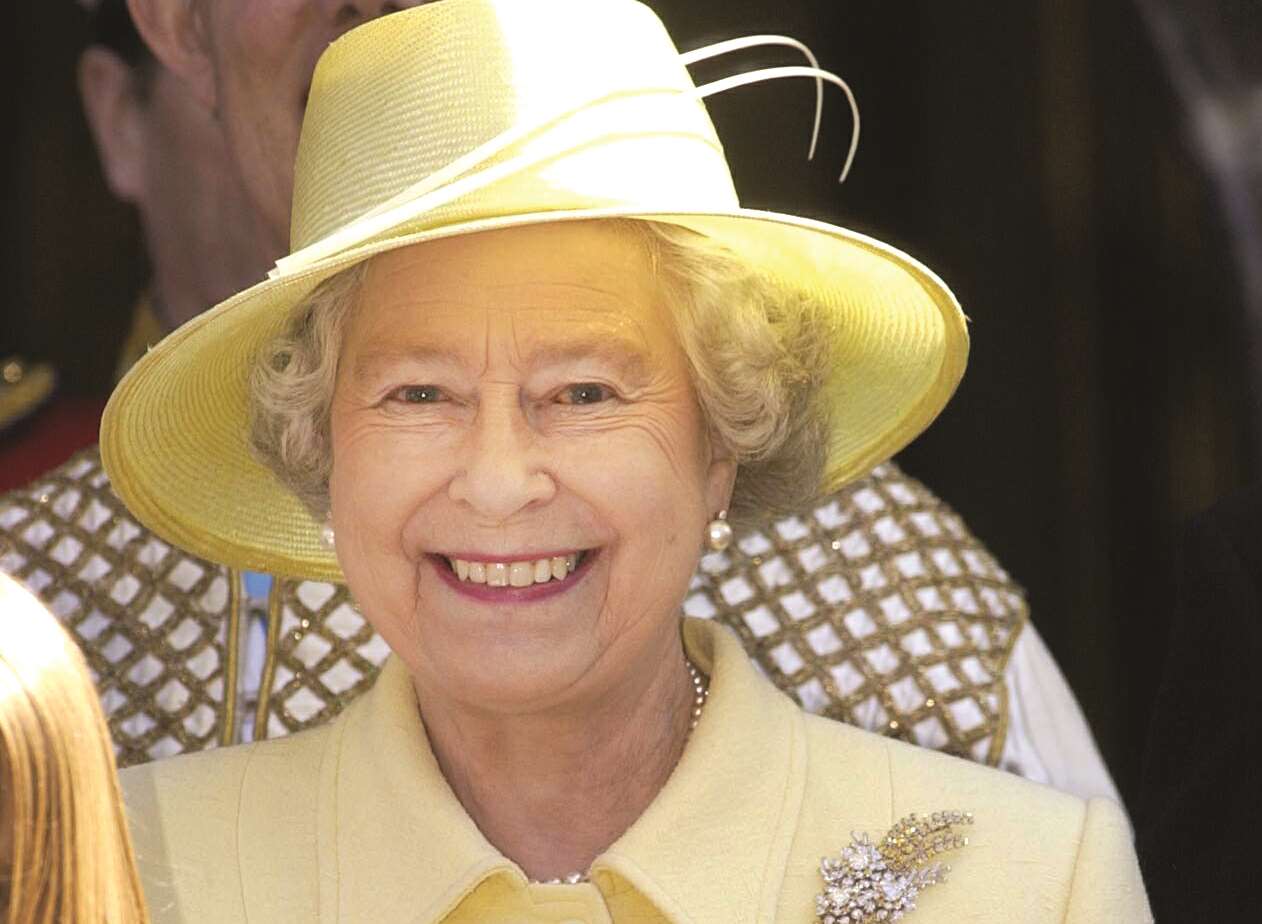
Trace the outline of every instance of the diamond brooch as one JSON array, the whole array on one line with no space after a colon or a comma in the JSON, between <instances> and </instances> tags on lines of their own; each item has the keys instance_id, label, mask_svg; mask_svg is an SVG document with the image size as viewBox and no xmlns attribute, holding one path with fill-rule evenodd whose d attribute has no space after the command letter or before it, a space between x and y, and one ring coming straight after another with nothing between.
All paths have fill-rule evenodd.
<instances>
[{"instance_id":1,"label":"diamond brooch","mask_svg":"<svg viewBox=\"0 0 1262 924\"><path fill-rule=\"evenodd\" d=\"M921 890L945 880L949 866L928 862L938 854L966 846L968 839L955 833L953 827L973 824L973 814L949 810L925 817L912 813L894 825L878 845L874 845L867 833L852 833L851 845L843 849L840 858L822 858L820 868L825 887L816 900L817 924L868 924L898 921L916 908L915 901Z\"/></svg>"}]
</instances>

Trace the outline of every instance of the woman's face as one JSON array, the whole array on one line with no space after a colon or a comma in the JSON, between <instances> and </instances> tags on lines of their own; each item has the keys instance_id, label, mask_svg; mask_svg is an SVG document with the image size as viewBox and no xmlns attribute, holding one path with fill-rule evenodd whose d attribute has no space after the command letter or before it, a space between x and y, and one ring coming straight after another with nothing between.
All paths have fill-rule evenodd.
<instances>
[{"instance_id":1,"label":"woman's face","mask_svg":"<svg viewBox=\"0 0 1262 924\"><path fill-rule=\"evenodd\" d=\"M332 412L332 514L339 560L363 612L409 667L423 696L435 694L498 711L532 711L599 694L629 676L642 675L677 627L678 609L699 556L705 522L728 501L735 466L712 457L682 353L642 245L623 228L589 222L503 230L418 245L374 258L344 336Z\"/></svg>"}]
</instances>

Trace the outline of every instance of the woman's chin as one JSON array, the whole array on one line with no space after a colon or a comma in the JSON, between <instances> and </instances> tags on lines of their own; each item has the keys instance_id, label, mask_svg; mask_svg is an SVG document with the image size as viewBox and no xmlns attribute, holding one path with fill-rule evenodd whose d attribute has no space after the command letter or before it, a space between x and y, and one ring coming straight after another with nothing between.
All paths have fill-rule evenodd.
<instances>
[{"instance_id":1,"label":"woman's chin","mask_svg":"<svg viewBox=\"0 0 1262 924\"><path fill-rule=\"evenodd\" d=\"M576 683L597 659L598 652L584 650L580 644L561 644L536 636L514 633L511 637L487 638L474 635L458 641L449 640L433 644L425 659L433 678L440 681L445 689L444 697L463 702L472 707L508 714L522 714L551 707L571 697Z\"/></svg>"},{"instance_id":2,"label":"woman's chin","mask_svg":"<svg viewBox=\"0 0 1262 924\"><path fill-rule=\"evenodd\" d=\"M554 698L558 692L571 685L599 654L599 620L605 602L606 568L601 554L588 555L566 579L540 593L533 588L492 588L460 582L445 563L427 559L422 568L429 569L429 579L417 585L426 600L417 617L414 658L406 658L415 666L426 665L431 676L454 680L460 696L490 706L493 699L517 711L524 705Z\"/></svg>"}]
</instances>

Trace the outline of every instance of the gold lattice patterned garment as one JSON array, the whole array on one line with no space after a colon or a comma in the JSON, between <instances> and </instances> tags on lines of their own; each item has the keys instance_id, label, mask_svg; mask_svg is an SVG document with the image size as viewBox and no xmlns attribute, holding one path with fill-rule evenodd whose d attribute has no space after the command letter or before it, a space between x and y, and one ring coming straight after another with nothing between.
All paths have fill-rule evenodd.
<instances>
[{"instance_id":1,"label":"gold lattice patterned garment","mask_svg":"<svg viewBox=\"0 0 1262 924\"><path fill-rule=\"evenodd\" d=\"M703 558L683 607L689 615L715 619L734 629L759 667L775 684L813 712L989 764L998 764L1008 724L1005 668L1028 612L1021 592L949 507L890 463L806 512L739 532L732 549ZM140 526L113 495L95 450L89 450L24 489L0 498L0 568L29 585L76 635L96 676L123 766L239 740L243 707L238 703L239 642L245 617L240 574L174 549ZM340 585L278 580L271 589L267 638L254 723L255 737L275 737L325 722L370 686L389 651Z\"/></svg>"},{"instance_id":2,"label":"gold lattice patterned garment","mask_svg":"<svg viewBox=\"0 0 1262 924\"><path fill-rule=\"evenodd\" d=\"M164 543L129 516L112 492L95 450L87 450L26 488L0 498L0 569L16 577L37 593L78 639L97 682L123 766L224 743L231 717L234 659L229 657L238 602L237 583L226 568L193 558Z\"/></svg>"}]
</instances>

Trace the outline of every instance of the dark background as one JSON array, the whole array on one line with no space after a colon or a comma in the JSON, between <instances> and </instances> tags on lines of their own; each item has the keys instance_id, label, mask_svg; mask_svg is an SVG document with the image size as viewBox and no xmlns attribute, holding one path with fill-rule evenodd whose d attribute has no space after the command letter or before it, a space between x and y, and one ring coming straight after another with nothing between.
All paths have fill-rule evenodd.
<instances>
[{"instance_id":1,"label":"dark background","mask_svg":"<svg viewBox=\"0 0 1262 924\"><path fill-rule=\"evenodd\" d=\"M836 185L851 126L841 93L828 91L820 156L806 162L814 88L805 80L735 90L711 104L747 205L804 212L873 234L911 252L945 277L974 321L972 361L959 395L934 427L901 457L903 465L957 508L1029 594L1033 616L1082 702L1125 798L1134 795L1152 695L1166 647L1171 537L1176 522L1259 475L1258 396L1250 391L1243 304L1209 183L1187 142L1184 119L1136 9L1126 0L1033 0L1001 3L864 0L677 0L656 3L683 48L739 34L780 31L803 39L855 89L863 115L863 140L850 181ZM5 206L0 224L0 349L56 363L68 393L105 392L144 268L135 218L106 194L79 109L72 74L84 27L72 2L13 3L0 57L4 133L0 167ZM756 51L698 69L700 79L759 64L797 63L790 51Z\"/></svg>"}]
</instances>

